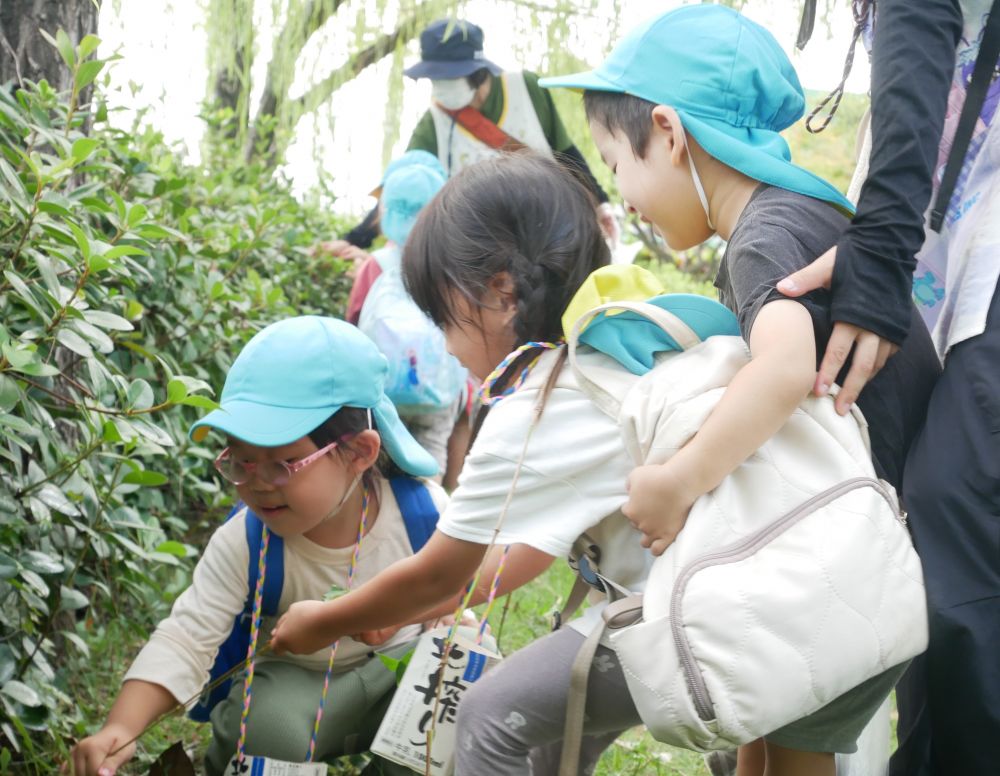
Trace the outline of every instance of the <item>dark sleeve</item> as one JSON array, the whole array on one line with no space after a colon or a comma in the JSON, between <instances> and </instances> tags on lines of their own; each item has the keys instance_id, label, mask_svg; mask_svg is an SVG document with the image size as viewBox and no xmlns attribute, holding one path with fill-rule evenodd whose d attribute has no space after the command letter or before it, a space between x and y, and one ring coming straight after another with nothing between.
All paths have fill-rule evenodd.
<instances>
[{"instance_id":1,"label":"dark sleeve","mask_svg":"<svg viewBox=\"0 0 1000 776\"><path fill-rule=\"evenodd\" d=\"M930 201L933 175L962 24L959 0L880 0L872 60L872 145L868 177L861 190L856 216L838 243L833 280L832 319L861 326L899 344L906 338L911 319L911 286L916 254L924 240L924 213Z\"/></svg>"},{"instance_id":2,"label":"dark sleeve","mask_svg":"<svg viewBox=\"0 0 1000 776\"><path fill-rule=\"evenodd\" d=\"M609 197L599 184L590 169L585 159L574 144L566 149L554 154L557 161L571 171L592 192L599 203L609 202Z\"/></svg>"},{"instance_id":3,"label":"dark sleeve","mask_svg":"<svg viewBox=\"0 0 1000 776\"><path fill-rule=\"evenodd\" d=\"M380 234L379 220L378 215L378 205L377 203L365 217L362 222L355 226L343 236L344 240L360 248L368 248Z\"/></svg>"},{"instance_id":4,"label":"dark sleeve","mask_svg":"<svg viewBox=\"0 0 1000 776\"><path fill-rule=\"evenodd\" d=\"M779 225L757 222L726 247L724 285L720 289L723 300L737 316L742 336L749 343L750 334L756 318L765 305L773 301L789 299L775 289L778 281L803 266L804 247L794 235ZM829 316L830 292L820 289L794 299L805 307L811 318L818 352L822 352L829 338L831 329Z\"/></svg>"},{"instance_id":5,"label":"dark sleeve","mask_svg":"<svg viewBox=\"0 0 1000 776\"><path fill-rule=\"evenodd\" d=\"M423 150L437 156L438 152L437 143L437 134L432 114L428 109L418 122L411 136L407 146L407 151L416 150Z\"/></svg>"}]
</instances>

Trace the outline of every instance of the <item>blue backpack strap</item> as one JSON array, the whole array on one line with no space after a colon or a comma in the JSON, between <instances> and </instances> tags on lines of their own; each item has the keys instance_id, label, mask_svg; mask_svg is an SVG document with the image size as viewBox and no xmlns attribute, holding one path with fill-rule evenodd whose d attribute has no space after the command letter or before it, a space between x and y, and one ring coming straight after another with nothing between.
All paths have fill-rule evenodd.
<instances>
[{"instance_id":1,"label":"blue backpack strap","mask_svg":"<svg viewBox=\"0 0 1000 776\"><path fill-rule=\"evenodd\" d=\"M416 553L423 547L435 530L439 515L438 509L434 503L426 486L422 481L408 476L398 476L388 480L400 509L412 549Z\"/></svg>"},{"instance_id":2,"label":"blue backpack strap","mask_svg":"<svg viewBox=\"0 0 1000 776\"><path fill-rule=\"evenodd\" d=\"M282 538L271 532L265 557L266 571L263 593L262 612L264 616L275 616L278 611L278 606L283 586L284 556ZM249 549L248 572L248 593L244 608L244 614L249 616L252 612L254 595L258 581L259 559L263 525L259 517L248 508L245 521L246 537Z\"/></svg>"},{"instance_id":3,"label":"blue backpack strap","mask_svg":"<svg viewBox=\"0 0 1000 776\"><path fill-rule=\"evenodd\" d=\"M245 534L249 552L248 559L248 590L242 613L235 618L231 632L220 646L209 675L209 684L246 659L249 643L253 600L258 578L258 564L262 535L262 521L247 508L245 520ZM276 616L283 584L283 540L272 532L265 557L267 571L263 590L262 613L267 616ZM209 692L204 694L187 714L191 719L201 722L209 721L211 709L229 695L231 680L222 683ZM227 521L244 509L245 505L239 501L227 517Z\"/></svg>"}]
</instances>

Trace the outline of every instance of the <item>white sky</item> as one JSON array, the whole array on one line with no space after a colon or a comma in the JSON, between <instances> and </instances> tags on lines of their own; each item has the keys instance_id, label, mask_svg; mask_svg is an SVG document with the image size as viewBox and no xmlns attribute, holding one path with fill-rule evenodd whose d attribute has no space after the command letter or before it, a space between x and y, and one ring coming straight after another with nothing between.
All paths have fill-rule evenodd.
<instances>
[{"instance_id":1,"label":"white sky","mask_svg":"<svg viewBox=\"0 0 1000 776\"><path fill-rule=\"evenodd\" d=\"M158 5L147 0L119 0L102 4L99 32L102 41L101 56L116 51L124 57L112 69L109 105L123 108L114 122L128 127L139 109L146 108L146 119L196 161L203 127L197 115L207 86L204 0L166 0ZM295 141L288 152L285 170L297 191L305 193L323 183L336 198L335 210L356 213L372 203L365 195L380 178L386 102L372 96L385 93L391 66L388 57L340 90L335 99L299 124ZM806 89L829 90L839 82L853 24L848 0L838 0L830 38L821 19L805 52L794 51L800 5L783 0L748 0L743 13L770 29L789 53ZM505 68L543 71L544 40L526 41L523 30L490 0L473 0L465 16L485 29L485 56ZM403 151L411 130L429 102L429 81L405 80L400 136L393 147L393 156ZM680 0L619 0L619 26L625 31L647 17L683 4ZM609 43L606 23L580 21L578 56L596 66ZM345 58L344 40L311 45L313 57L332 68ZM861 93L868 89L869 73L867 58L859 50L847 90ZM269 51L267 35L260 32L253 76L256 84L262 81ZM271 0L257 0L256 21L261 32L270 28ZM405 61L408 65L419 58L418 44L412 41ZM345 5L348 12L366 13L364 0Z\"/></svg>"}]
</instances>

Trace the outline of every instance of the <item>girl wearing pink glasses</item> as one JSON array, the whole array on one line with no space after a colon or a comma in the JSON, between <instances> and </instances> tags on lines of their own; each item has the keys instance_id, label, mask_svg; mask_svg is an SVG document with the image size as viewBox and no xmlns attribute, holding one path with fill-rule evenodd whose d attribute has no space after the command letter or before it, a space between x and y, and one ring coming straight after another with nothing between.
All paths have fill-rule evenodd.
<instances>
[{"instance_id":1,"label":"girl wearing pink glasses","mask_svg":"<svg viewBox=\"0 0 1000 776\"><path fill-rule=\"evenodd\" d=\"M234 486L241 505L213 535L193 573L193 580L134 661L102 729L73 747L73 773L110 776L136 753L133 740L164 712L195 697L219 670L231 641L236 642L231 666L242 662L254 641L262 653L246 676L237 675L227 690L203 695L191 715L201 712L214 729L203 767L208 774L243 772L246 757L257 756L292 762L325 761L368 749L395 687L394 677L365 643L346 637L340 640L331 672L329 645L312 654L274 661L264 648L276 619L297 601L319 599L363 583L394 562L412 555L423 527L426 539L447 497L437 484L413 478L433 476L438 465L408 434L383 390L388 365L371 341L348 323L330 318L305 316L272 324L250 340L233 364L222 391L221 407L193 425L191 439L200 443L212 430L221 449L214 463L219 473ZM410 625L397 631L379 650L399 658L421 629ZM365 774L410 774L406 768L375 757Z\"/></svg>"}]
</instances>

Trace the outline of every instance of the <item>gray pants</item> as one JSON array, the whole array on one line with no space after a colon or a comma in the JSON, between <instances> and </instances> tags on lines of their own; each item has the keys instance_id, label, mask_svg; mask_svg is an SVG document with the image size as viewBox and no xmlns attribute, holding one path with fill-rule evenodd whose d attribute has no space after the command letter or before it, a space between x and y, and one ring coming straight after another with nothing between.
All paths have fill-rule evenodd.
<instances>
[{"instance_id":1,"label":"gray pants","mask_svg":"<svg viewBox=\"0 0 1000 776\"><path fill-rule=\"evenodd\" d=\"M585 638L574 630L565 628L538 640L510 656L473 685L463 698L457 725L456 776L555 775L558 771L571 665ZM591 774L601 754L619 734L641 722L630 696L623 673L614 651L600 646L590 670L580 774Z\"/></svg>"}]
</instances>

